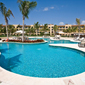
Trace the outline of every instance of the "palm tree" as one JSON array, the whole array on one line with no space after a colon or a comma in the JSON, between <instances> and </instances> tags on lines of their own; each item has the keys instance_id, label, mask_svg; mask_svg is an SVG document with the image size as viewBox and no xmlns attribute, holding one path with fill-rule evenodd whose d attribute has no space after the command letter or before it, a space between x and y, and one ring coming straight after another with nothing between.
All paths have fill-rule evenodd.
<instances>
[{"instance_id":1,"label":"palm tree","mask_svg":"<svg viewBox=\"0 0 85 85\"><path fill-rule=\"evenodd\" d=\"M0 24L0 34L2 31L2 24Z\"/></svg>"},{"instance_id":2,"label":"palm tree","mask_svg":"<svg viewBox=\"0 0 85 85\"><path fill-rule=\"evenodd\" d=\"M38 35L38 31L40 26L39 22L38 22L34 24L34 28L36 29L37 36Z\"/></svg>"},{"instance_id":3,"label":"palm tree","mask_svg":"<svg viewBox=\"0 0 85 85\"><path fill-rule=\"evenodd\" d=\"M31 28L31 33L33 33L34 34L36 29L32 27Z\"/></svg>"},{"instance_id":4,"label":"palm tree","mask_svg":"<svg viewBox=\"0 0 85 85\"><path fill-rule=\"evenodd\" d=\"M80 19L76 18L76 23L78 24L79 34L79 39L80 37Z\"/></svg>"},{"instance_id":5,"label":"palm tree","mask_svg":"<svg viewBox=\"0 0 85 85\"><path fill-rule=\"evenodd\" d=\"M70 33L72 32L72 30L70 26L67 30L67 31L69 34L70 37Z\"/></svg>"},{"instance_id":6,"label":"palm tree","mask_svg":"<svg viewBox=\"0 0 85 85\"><path fill-rule=\"evenodd\" d=\"M72 32L75 32L79 29L77 27L73 27L72 30Z\"/></svg>"},{"instance_id":7,"label":"palm tree","mask_svg":"<svg viewBox=\"0 0 85 85\"><path fill-rule=\"evenodd\" d=\"M54 37L56 34L57 29L58 31L58 26L56 25L55 24L53 28L54 30Z\"/></svg>"},{"instance_id":8,"label":"palm tree","mask_svg":"<svg viewBox=\"0 0 85 85\"><path fill-rule=\"evenodd\" d=\"M84 34L85 28L85 27L84 25L83 32Z\"/></svg>"},{"instance_id":9,"label":"palm tree","mask_svg":"<svg viewBox=\"0 0 85 85\"><path fill-rule=\"evenodd\" d=\"M31 10L36 7L37 3L38 2L32 2L24 0L25 1L21 0L18 0L19 6L19 8L23 16L23 24L22 31L23 29L22 40L23 43L24 39L24 22L25 18L28 18L28 15Z\"/></svg>"},{"instance_id":10,"label":"palm tree","mask_svg":"<svg viewBox=\"0 0 85 85\"><path fill-rule=\"evenodd\" d=\"M9 33L10 35L14 33L16 30L16 29L13 25L9 25L8 28Z\"/></svg>"},{"instance_id":11,"label":"palm tree","mask_svg":"<svg viewBox=\"0 0 85 85\"><path fill-rule=\"evenodd\" d=\"M45 32L44 33L47 31L49 31L48 24L44 24L43 28L40 30Z\"/></svg>"},{"instance_id":12,"label":"palm tree","mask_svg":"<svg viewBox=\"0 0 85 85\"><path fill-rule=\"evenodd\" d=\"M30 36L31 34L31 30L29 26L27 29L25 29L27 35L28 32Z\"/></svg>"},{"instance_id":13,"label":"palm tree","mask_svg":"<svg viewBox=\"0 0 85 85\"><path fill-rule=\"evenodd\" d=\"M14 18L12 11L9 9L7 11L7 9L3 3L1 1L0 3L0 10L1 12L4 16L5 21L6 25L6 29L7 37L8 40L8 31L7 27L8 23L8 18L11 19L9 18L11 14Z\"/></svg>"}]
</instances>

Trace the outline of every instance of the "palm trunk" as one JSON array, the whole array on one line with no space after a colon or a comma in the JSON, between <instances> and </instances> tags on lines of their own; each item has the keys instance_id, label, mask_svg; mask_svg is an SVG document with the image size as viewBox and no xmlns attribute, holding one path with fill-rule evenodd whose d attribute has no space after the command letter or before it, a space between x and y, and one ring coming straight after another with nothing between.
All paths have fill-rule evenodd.
<instances>
[{"instance_id":1,"label":"palm trunk","mask_svg":"<svg viewBox=\"0 0 85 85\"><path fill-rule=\"evenodd\" d=\"M80 37L80 24L79 26L79 39Z\"/></svg>"},{"instance_id":2,"label":"palm trunk","mask_svg":"<svg viewBox=\"0 0 85 85\"><path fill-rule=\"evenodd\" d=\"M6 28L6 32L8 41L9 39L8 34L8 30L7 25L8 25L6 20L5 18Z\"/></svg>"},{"instance_id":3,"label":"palm trunk","mask_svg":"<svg viewBox=\"0 0 85 85\"><path fill-rule=\"evenodd\" d=\"M29 32L30 37L31 36L31 32Z\"/></svg>"},{"instance_id":4,"label":"palm trunk","mask_svg":"<svg viewBox=\"0 0 85 85\"><path fill-rule=\"evenodd\" d=\"M22 43L24 40L24 15L23 17L23 23L22 32L23 30L22 37Z\"/></svg>"},{"instance_id":5,"label":"palm trunk","mask_svg":"<svg viewBox=\"0 0 85 85\"><path fill-rule=\"evenodd\" d=\"M56 34L56 30L54 33L54 37Z\"/></svg>"},{"instance_id":6,"label":"palm trunk","mask_svg":"<svg viewBox=\"0 0 85 85\"><path fill-rule=\"evenodd\" d=\"M36 30L36 35L38 35L38 30Z\"/></svg>"}]
</instances>

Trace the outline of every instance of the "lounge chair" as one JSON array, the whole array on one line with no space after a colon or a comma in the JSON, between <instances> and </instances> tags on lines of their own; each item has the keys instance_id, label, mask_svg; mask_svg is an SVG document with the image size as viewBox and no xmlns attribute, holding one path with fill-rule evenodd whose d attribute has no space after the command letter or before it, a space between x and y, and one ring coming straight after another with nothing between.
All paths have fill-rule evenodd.
<instances>
[{"instance_id":1,"label":"lounge chair","mask_svg":"<svg viewBox=\"0 0 85 85\"><path fill-rule=\"evenodd\" d=\"M60 39L60 35L55 35L54 39Z\"/></svg>"},{"instance_id":2,"label":"lounge chair","mask_svg":"<svg viewBox=\"0 0 85 85\"><path fill-rule=\"evenodd\" d=\"M78 37L73 40L77 41L81 38Z\"/></svg>"},{"instance_id":3,"label":"lounge chair","mask_svg":"<svg viewBox=\"0 0 85 85\"><path fill-rule=\"evenodd\" d=\"M14 37L11 39L16 40L17 40L17 37Z\"/></svg>"},{"instance_id":4,"label":"lounge chair","mask_svg":"<svg viewBox=\"0 0 85 85\"><path fill-rule=\"evenodd\" d=\"M83 41L84 39L84 37L80 38L80 41Z\"/></svg>"},{"instance_id":5,"label":"lounge chair","mask_svg":"<svg viewBox=\"0 0 85 85\"><path fill-rule=\"evenodd\" d=\"M85 47L85 41L80 41L82 42L77 45L80 47Z\"/></svg>"}]
</instances>

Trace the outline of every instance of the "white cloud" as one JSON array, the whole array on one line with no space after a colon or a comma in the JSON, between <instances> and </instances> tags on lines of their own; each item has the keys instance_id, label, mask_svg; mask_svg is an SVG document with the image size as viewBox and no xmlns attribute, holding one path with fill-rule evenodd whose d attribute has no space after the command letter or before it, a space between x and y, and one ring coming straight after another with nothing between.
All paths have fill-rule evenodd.
<instances>
[{"instance_id":1,"label":"white cloud","mask_svg":"<svg viewBox=\"0 0 85 85\"><path fill-rule=\"evenodd\" d=\"M85 24L85 20L83 20L81 24Z\"/></svg>"},{"instance_id":2,"label":"white cloud","mask_svg":"<svg viewBox=\"0 0 85 85\"><path fill-rule=\"evenodd\" d=\"M60 22L59 25L64 25L64 22Z\"/></svg>"},{"instance_id":3,"label":"white cloud","mask_svg":"<svg viewBox=\"0 0 85 85\"><path fill-rule=\"evenodd\" d=\"M45 7L43 11L48 11L49 10L48 7Z\"/></svg>"},{"instance_id":4,"label":"white cloud","mask_svg":"<svg viewBox=\"0 0 85 85\"><path fill-rule=\"evenodd\" d=\"M54 7L50 7L50 9L54 9Z\"/></svg>"},{"instance_id":5,"label":"white cloud","mask_svg":"<svg viewBox=\"0 0 85 85\"><path fill-rule=\"evenodd\" d=\"M44 11L48 11L49 10L54 9L54 7L46 7L42 10Z\"/></svg>"}]
</instances>

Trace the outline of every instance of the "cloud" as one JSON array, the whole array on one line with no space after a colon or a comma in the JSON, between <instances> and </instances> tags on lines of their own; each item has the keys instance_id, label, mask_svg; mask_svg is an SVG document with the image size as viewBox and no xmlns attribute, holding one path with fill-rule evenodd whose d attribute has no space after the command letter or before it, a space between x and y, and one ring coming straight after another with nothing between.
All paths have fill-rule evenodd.
<instances>
[{"instance_id":1,"label":"cloud","mask_svg":"<svg viewBox=\"0 0 85 85\"><path fill-rule=\"evenodd\" d=\"M59 25L64 25L64 22L60 22Z\"/></svg>"},{"instance_id":2,"label":"cloud","mask_svg":"<svg viewBox=\"0 0 85 85\"><path fill-rule=\"evenodd\" d=\"M48 7L45 7L43 11L48 11L49 10Z\"/></svg>"},{"instance_id":3,"label":"cloud","mask_svg":"<svg viewBox=\"0 0 85 85\"><path fill-rule=\"evenodd\" d=\"M50 7L50 9L54 9L54 7Z\"/></svg>"},{"instance_id":4,"label":"cloud","mask_svg":"<svg viewBox=\"0 0 85 85\"><path fill-rule=\"evenodd\" d=\"M54 7L46 7L42 10L44 11L48 11L49 10L54 9Z\"/></svg>"},{"instance_id":5,"label":"cloud","mask_svg":"<svg viewBox=\"0 0 85 85\"><path fill-rule=\"evenodd\" d=\"M85 24L85 20L83 20L81 24Z\"/></svg>"}]
</instances>

